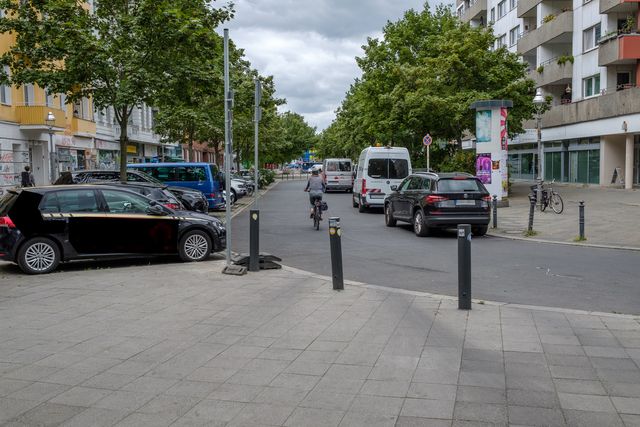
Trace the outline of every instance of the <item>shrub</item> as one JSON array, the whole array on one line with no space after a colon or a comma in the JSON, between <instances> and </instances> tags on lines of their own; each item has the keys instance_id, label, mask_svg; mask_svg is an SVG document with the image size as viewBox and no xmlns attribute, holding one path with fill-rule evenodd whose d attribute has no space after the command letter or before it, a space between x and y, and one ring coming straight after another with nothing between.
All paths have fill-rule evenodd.
<instances>
[{"instance_id":1,"label":"shrub","mask_svg":"<svg viewBox=\"0 0 640 427\"><path fill-rule=\"evenodd\" d=\"M550 14L550 15L545 16L542 21L543 23L547 23L550 22L555 19L556 16L554 14Z\"/></svg>"},{"instance_id":2,"label":"shrub","mask_svg":"<svg viewBox=\"0 0 640 427\"><path fill-rule=\"evenodd\" d=\"M544 70L544 66L541 65L537 67L536 71L539 73L543 73Z\"/></svg>"}]
</instances>

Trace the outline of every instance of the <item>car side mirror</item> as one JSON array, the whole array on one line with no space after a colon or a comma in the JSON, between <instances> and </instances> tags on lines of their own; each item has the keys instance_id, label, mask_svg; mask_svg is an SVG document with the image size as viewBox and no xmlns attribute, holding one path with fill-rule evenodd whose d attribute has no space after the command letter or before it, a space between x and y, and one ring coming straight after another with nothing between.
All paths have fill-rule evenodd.
<instances>
[{"instance_id":1,"label":"car side mirror","mask_svg":"<svg viewBox=\"0 0 640 427\"><path fill-rule=\"evenodd\" d=\"M398 186L396 185L391 185L391 187L390 187L392 191L397 191Z\"/></svg>"},{"instance_id":2,"label":"car side mirror","mask_svg":"<svg viewBox=\"0 0 640 427\"><path fill-rule=\"evenodd\" d=\"M166 215L166 212L161 205L160 205L156 203L154 204L150 204L146 211L148 215L158 216L162 216Z\"/></svg>"}]
</instances>

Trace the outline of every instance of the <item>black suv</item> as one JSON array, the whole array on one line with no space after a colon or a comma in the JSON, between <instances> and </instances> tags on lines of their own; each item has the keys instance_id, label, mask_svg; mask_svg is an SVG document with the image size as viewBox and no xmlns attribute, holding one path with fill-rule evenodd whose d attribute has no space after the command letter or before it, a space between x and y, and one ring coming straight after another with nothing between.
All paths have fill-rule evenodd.
<instances>
[{"instance_id":1,"label":"black suv","mask_svg":"<svg viewBox=\"0 0 640 427\"><path fill-rule=\"evenodd\" d=\"M182 187L170 186L143 172L134 170L127 170L127 182L149 182L159 185L173 193L187 210L207 213L209 205L208 201L203 193L197 190ZM73 173L73 183L90 183L103 181L110 182L115 182L120 180L120 172L111 170L87 170Z\"/></svg>"},{"instance_id":2,"label":"black suv","mask_svg":"<svg viewBox=\"0 0 640 427\"><path fill-rule=\"evenodd\" d=\"M486 234L490 218L490 194L481 182L472 175L464 173L443 173L423 172L410 175L402 181L398 187L392 186L393 193L386 197L384 205L385 221L387 226L394 227L397 220L413 223L414 233L419 236L427 236L435 227L446 228L454 227L460 224L470 224L474 235L481 236Z\"/></svg>"},{"instance_id":3,"label":"black suv","mask_svg":"<svg viewBox=\"0 0 640 427\"><path fill-rule=\"evenodd\" d=\"M0 198L0 259L17 263L24 272L30 274L48 273L54 270L60 262L79 259L122 258L178 254L183 261L203 261L213 252L224 250L226 243L226 229L218 219L201 213L171 210L137 193L114 186L84 184L37 187L9 190Z\"/></svg>"}]
</instances>

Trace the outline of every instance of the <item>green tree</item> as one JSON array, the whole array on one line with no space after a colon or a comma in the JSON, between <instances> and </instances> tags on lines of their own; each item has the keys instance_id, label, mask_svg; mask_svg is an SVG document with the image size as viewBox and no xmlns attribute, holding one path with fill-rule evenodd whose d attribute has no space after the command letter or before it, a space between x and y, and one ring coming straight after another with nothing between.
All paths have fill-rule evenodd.
<instances>
[{"instance_id":1,"label":"green tree","mask_svg":"<svg viewBox=\"0 0 640 427\"><path fill-rule=\"evenodd\" d=\"M194 59L202 44L209 43L215 26L233 16L230 5L215 10L204 0L100 0L93 12L82 2L71 0L32 0L24 1L0 0L0 8L6 12L0 20L0 33L12 32L16 34L16 42L2 58L2 63L10 66L12 84L35 83L55 93L65 93L70 101L91 96L96 108L114 107L116 123L120 126L121 178L126 180L126 167L127 125L133 109L144 102L149 103L160 99L166 82L175 81L184 71L183 66L200 77L208 71L194 70L199 65ZM7 83L10 77L3 75L1 79Z\"/></svg>"},{"instance_id":2,"label":"green tree","mask_svg":"<svg viewBox=\"0 0 640 427\"><path fill-rule=\"evenodd\" d=\"M369 39L364 47L364 55L356 60L364 75L352 85L337 113L335 121L323 136L321 144L324 149L330 149L332 144L344 144L346 153L356 152L364 146L377 143L407 146L415 159L422 156L421 139L428 132L436 139L458 141L459 150L464 131L475 128L475 113L468 108L473 101L487 99L511 99L515 103L509 117L509 132L514 134L522 131L522 121L531 118L533 110L531 99L535 83L526 77L526 67L516 54L511 53L504 47L492 50L495 39L491 28L474 28L460 21L447 6L438 6L433 14L426 4L422 11L408 11L401 20L385 25L382 39Z\"/></svg>"}]
</instances>

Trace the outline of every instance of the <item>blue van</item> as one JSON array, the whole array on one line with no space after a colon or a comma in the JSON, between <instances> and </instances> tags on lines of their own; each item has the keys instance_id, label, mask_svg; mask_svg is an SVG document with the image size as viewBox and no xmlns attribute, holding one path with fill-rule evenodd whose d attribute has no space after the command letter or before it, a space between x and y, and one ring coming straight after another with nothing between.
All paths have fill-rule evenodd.
<instances>
[{"instance_id":1,"label":"blue van","mask_svg":"<svg viewBox=\"0 0 640 427\"><path fill-rule=\"evenodd\" d=\"M145 163L127 164L128 168L140 170L171 186L176 186L199 190L204 193L209 203L209 209L222 209L225 205L225 201L223 195L222 187L218 179L219 170L215 164L192 162L183 162L179 163Z\"/></svg>"}]
</instances>

